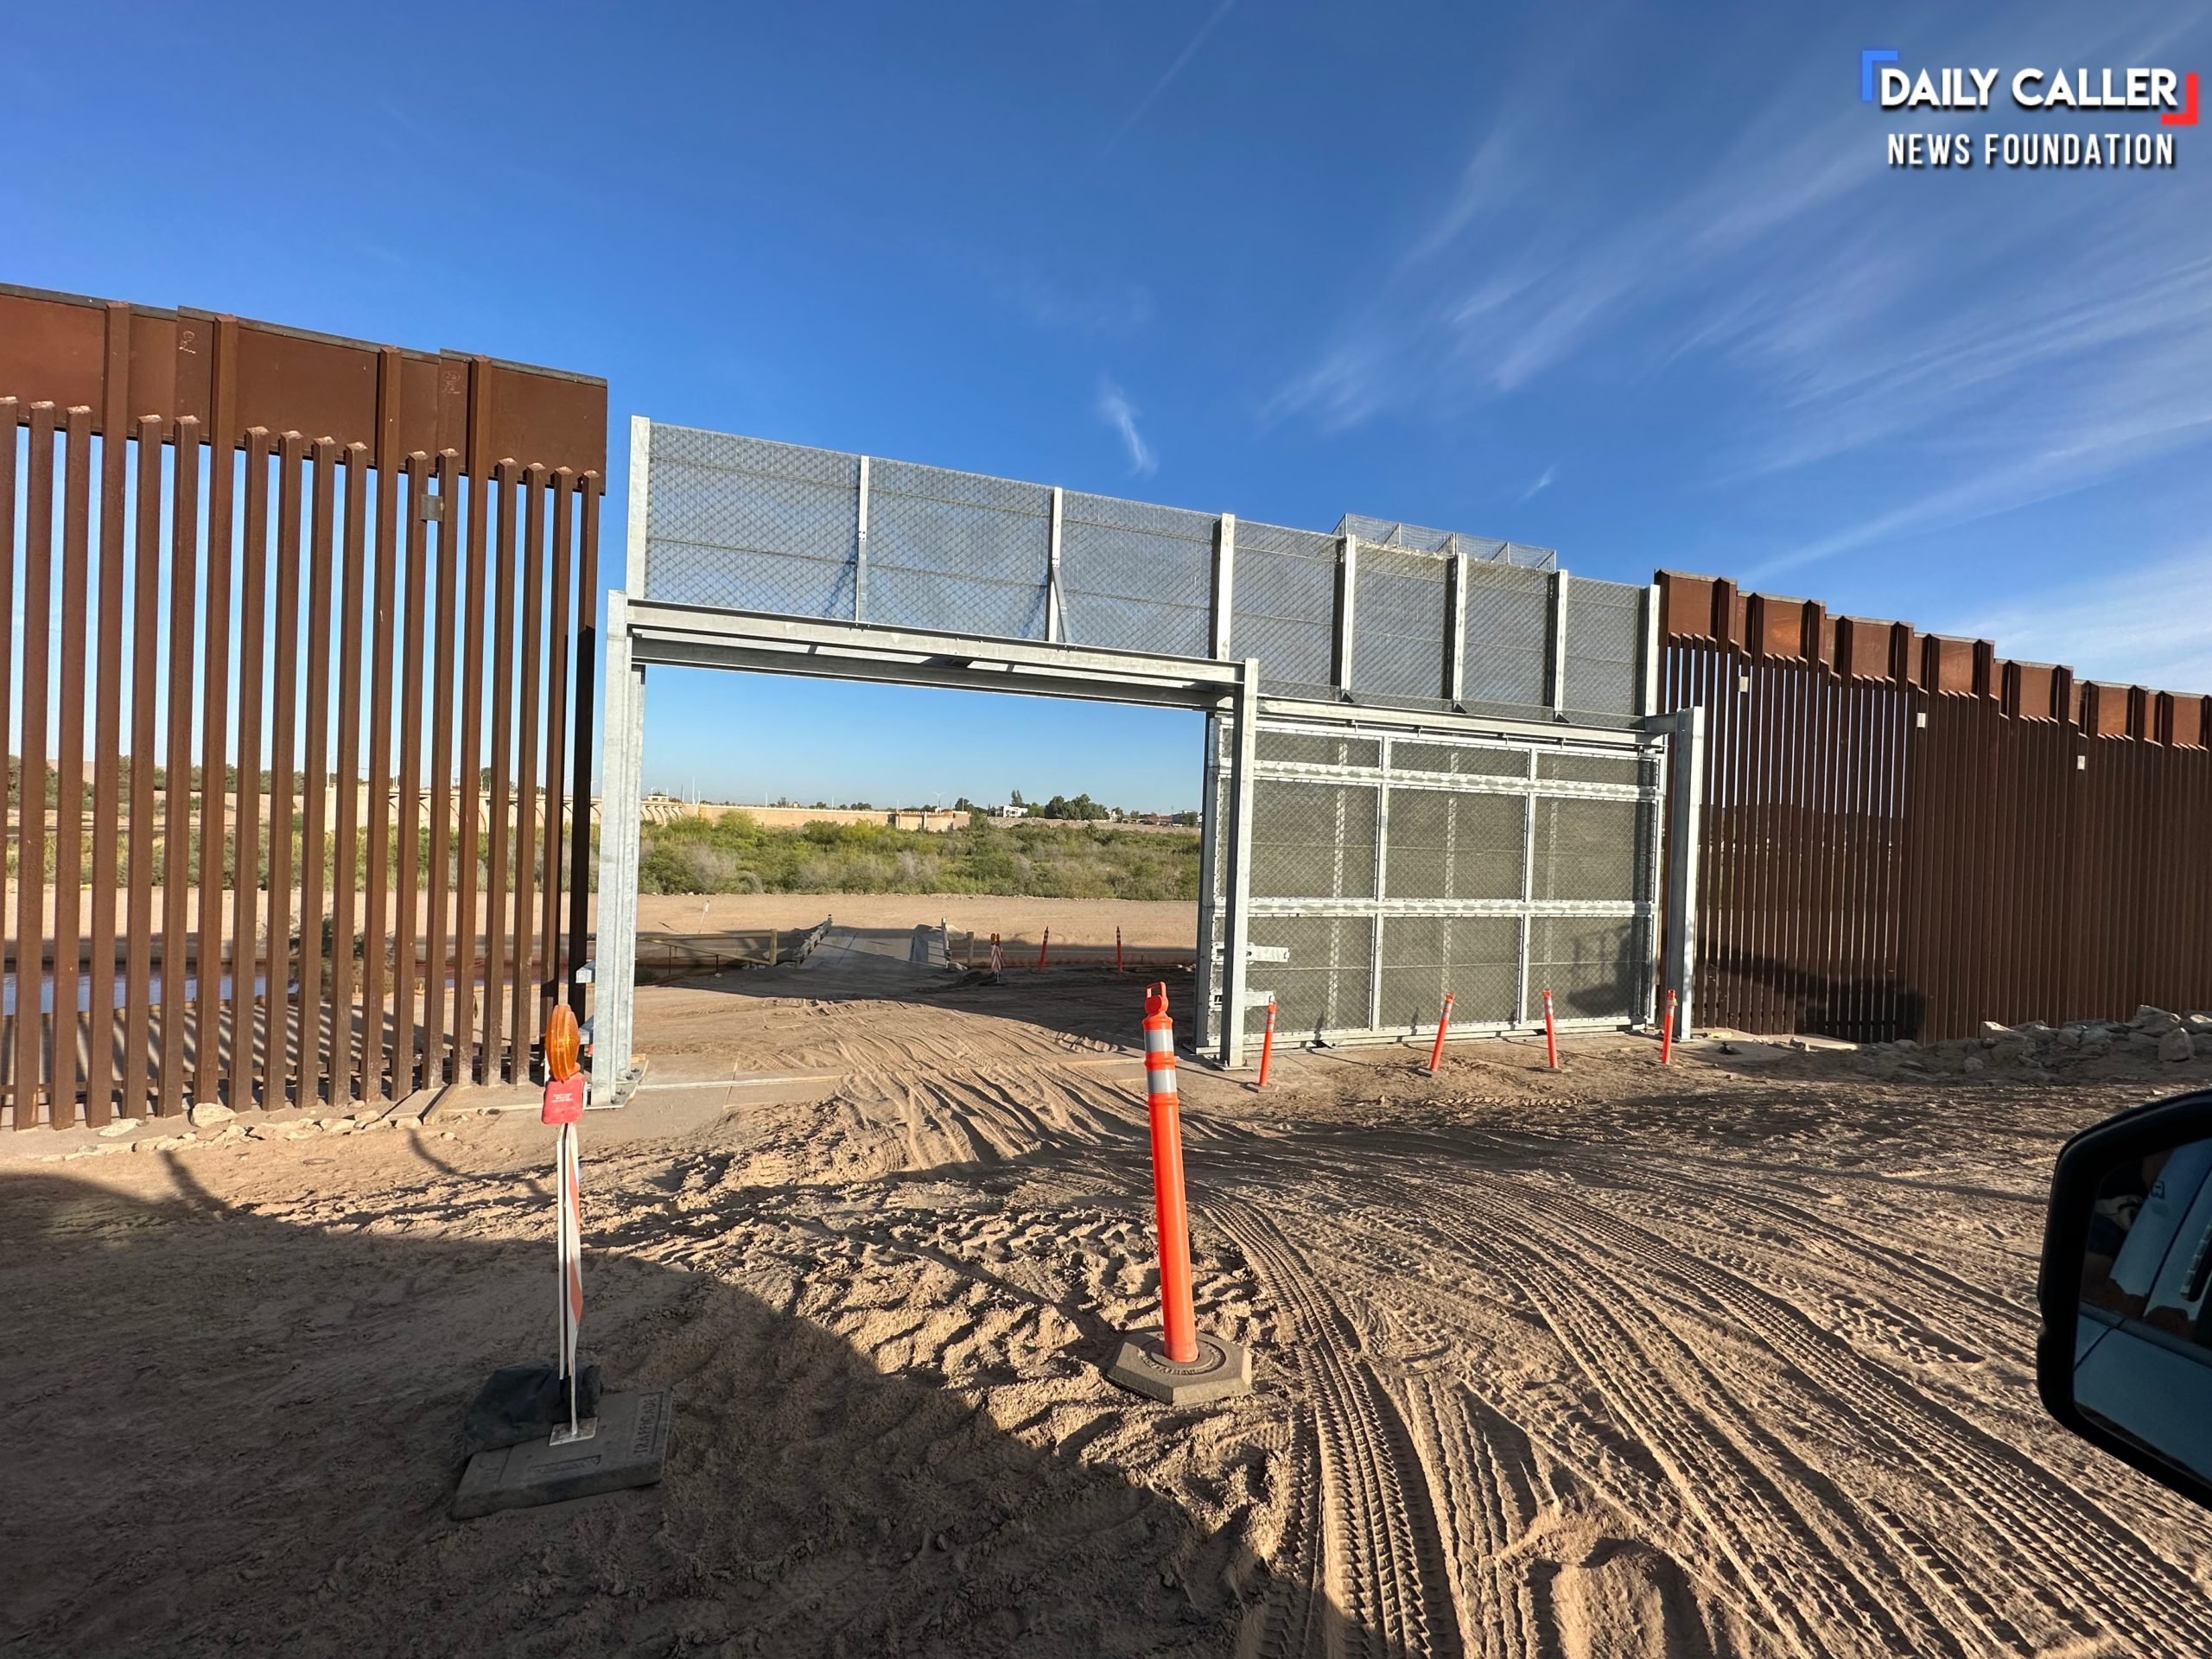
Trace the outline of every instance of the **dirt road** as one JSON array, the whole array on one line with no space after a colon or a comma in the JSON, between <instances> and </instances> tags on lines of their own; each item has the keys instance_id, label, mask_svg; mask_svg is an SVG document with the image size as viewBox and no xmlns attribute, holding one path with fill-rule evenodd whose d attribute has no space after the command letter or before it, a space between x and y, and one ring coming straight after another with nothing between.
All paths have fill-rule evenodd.
<instances>
[{"instance_id":1,"label":"dirt road","mask_svg":"<svg viewBox=\"0 0 2212 1659\"><path fill-rule=\"evenodd\" d=\"M638 1105L587 1124L588 1339L617 1380L673 1386L679 1410L669 1478L659 1491L459 1525L444 1519L460 1410L491 1366L543 1348L552 1313L546 1132L526 1117L464 1116L415 1128L287 1135L38 1165L93 1137L51 1137L0 1162L0 1287L12 1312L0 1388L10 1402L0 1628L29 1651L917 1654L1595 1655L2181 1654L2212 1651L2212 1527L2200 1513L2049 1426L2034 1401L2032 1283L2045 1173L2064 1135L2119 1105L2212 1077L2212 1065L1959 1068L1960 1054L1688 1054L1669 1072L1633 1040L1573 1045L1558 1076L1533 1046L1467 1046L1431 1081L1406 1051L1289 1055L1269 1091L1185 1067L1201 1325L1255 1347L1260 1388L1244 1402L1179 1413L1118 1392L1097 1373L1117 1332L1154 1318L1134 980L1085 969L966 985L922 963L909 927L851 931L810 964L640 994L639 1043L654 1062Z\"/></svg>"}]
</instances>

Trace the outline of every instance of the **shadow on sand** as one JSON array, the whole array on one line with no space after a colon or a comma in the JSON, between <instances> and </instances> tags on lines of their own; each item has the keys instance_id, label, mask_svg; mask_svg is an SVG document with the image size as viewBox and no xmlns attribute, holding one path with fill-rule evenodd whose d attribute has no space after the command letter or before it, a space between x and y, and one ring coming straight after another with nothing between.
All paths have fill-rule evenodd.
<instances>
[{"instance_id":1,"label":"shadow on sand","mask_svg":"<svg viewBox=\"0 0 2212 1659\"><path fill-rule=\"evenodd\" d=\"M602 1250L592 1260L589 1338L615 1386L672 1386L677 1417L664 1485L458 1524L445 1513L458 1473L456 1431L468 1398L493 1365L539 1352L553 1324L550 1256L537 1236L458 1240L435 1217L467 1216L474 1182L429 1160L415 1211L362 1211L301 1227L217 1202L169 1155L174 1196L156 1203L54 1175L0 1178L0 1281L10 1317L0 1361L6 1501L0 1508L0 1645L29 1653L1064 1655L1382 1653L1313 1586L1277 1580L1249 1540L1249 1505L1217 1530L1074 1443L1045 1450L1014 1437L930 1371L885 1373L849 1344L786 1311L798 1289L766 1270L745 1286Z\"/></svg>"}]
</instances>

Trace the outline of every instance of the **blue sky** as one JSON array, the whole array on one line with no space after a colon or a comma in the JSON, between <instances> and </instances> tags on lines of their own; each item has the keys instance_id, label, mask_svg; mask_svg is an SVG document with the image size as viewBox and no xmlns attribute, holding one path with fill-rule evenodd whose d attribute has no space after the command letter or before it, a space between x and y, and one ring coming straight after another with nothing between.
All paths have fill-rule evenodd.
<instances>
[{"instance_id":1,"label":"blue sky","mask_svg":"<svg viewBox=\"0 0 2212 1659\"><path fill-rule=\"evenodd\" d=\"M454 346L606 374L620 436L629 413L1321 527L1351 510L1556 546L1575 572L1634 581L1673 566L1997 641L2005 652L2178 690L2212 688L2212 128L2183 129L2172 171L1904 173L1884 164L1885 130L2063 130L2068 117L1885 115L1858 101L1859 48L1897 47L1907 64L2212 67L2212 14L2151 5L1967 7L1343 6L1097 2L999 6L383 8L367 22L329 10L40 8L15 16L0 69L18 163L0 174L0 279L160 303L187 303L427 347ZM652 690L648 782L705 792L874 798L1082 790L1136 806L1194 804L1198 744L1187 715L671 673ZM2075 121L2084 130L2145 127L2134 113Z\"/></svg>"}]
</instances>

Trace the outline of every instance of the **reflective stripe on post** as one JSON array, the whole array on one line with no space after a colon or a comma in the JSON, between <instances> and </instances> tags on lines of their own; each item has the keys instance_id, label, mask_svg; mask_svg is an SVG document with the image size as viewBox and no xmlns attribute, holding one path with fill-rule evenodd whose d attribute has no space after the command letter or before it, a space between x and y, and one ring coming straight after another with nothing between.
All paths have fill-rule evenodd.
<instances>
[{"instance_id":1,"label":"reflective stripe on post","mask_svg":"<svg viewBox=\"0 0 2212 1659\"><path fill-rule=\"evenodd\" d=\"M1193 1310L1189 1241L1179 1135L1179 1106L1173 1028L1165 982L1147 987L1144 1027L1148 1107L1154 1166L1165 1349L1169 1361L1180 1364L1194 1364L1199 1358Z\"/></svg>"},{"instance_id":2,"label":"reflective stripe on post","mask_svg":"<svg viewBox=\"0 0 2212 1659\"><path fill-rule=\"evenodd\" d=\"M1444 997L1440 1020L1428 1065L1428 1071L1432 1076L1439 1071L1454 999L1453 993L1446 992Z\"/></svg>"},{"instance_id":3,"label":"reflective stripe on post","mask_svg":"<svg viewBox=\"0 0 2212 1659\"><path fill-rule=\"evenodd\" d=\"M1559 1070L1559 1064L1552 991L1547 988L1542 993L1548 1061L1548 1068L1554 1071Z\"/></svg>"}]
</instances>

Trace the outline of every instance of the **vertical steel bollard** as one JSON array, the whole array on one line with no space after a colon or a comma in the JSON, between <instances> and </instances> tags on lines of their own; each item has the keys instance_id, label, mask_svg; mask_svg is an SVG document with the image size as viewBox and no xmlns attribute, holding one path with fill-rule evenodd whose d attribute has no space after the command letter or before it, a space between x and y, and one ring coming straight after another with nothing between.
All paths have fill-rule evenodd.
<instances>
[{"instance_id":1,"label":"vertical steel bollard","mask_svg":"<svg viewBox=\"0 0 2212 1659\"><path fill-rule=\"evenodd\" d=\"M1671 1051L1677 1003L1677 992L1671 987L1668 992L1663 1021L1661 1033L1660 1063L1663 1065L1670 1063Z\"/></svg>"},{"instance_id":2,"label":"vertical steel bollard","mask_svg":"<svg viewBox=\"0 0 2212 1659\"><path fill-rule=\"evenodd\" d=\"M1109 1379L1156 1399L1177 1404L1192 1403L1249 1391L1251 1374L1249 1351L1226 1339L1198 1337L1195 1325L1173 1022L1165 982L1147 987L1143 1026L1147 1105L1154 1173L1163 1325L1158 1339L1127 1337L1106 1370Z\"/></svg>"},{"instance_id":3,"label":"vertical steel bollard","mask_svg":"<svg viewBox=\"0 0 2212 1659\"><path fill-rule=\"evenodd\" d=\"M1446 992L1444 997L1440 1020L1427 1068L1433 1077L1440 1070L1440 1064L1454 1000L1453 993Z\"/></svg>"},{"instance_id":4,"label":"vertical steel bollard","mask_svg":"<svg viewBox=\"0 0 2212 1659\"><path fill-rule=\"evenodd\" d=\"M1050 930L1048 925L1043 932L1036 965L1037 971L1041 971L1046 968L1049 946Z\"/></svg>"},{"instance_id":5,"label":"vertical steel bollard","mask_svg":"<svg viewBox=\"0 0 2212 1659\"><path fill-rule=\"evenodd\" d=\"M1275 999L1271 996L1267 1009L1257 1078L1255 1088L1263 1089L1268 1082L1276 1024L1277 1007Z\"/></svg>"},{"instance_id":6,"label":"vertical steel bollard","mask_svg":"<svg viewBox=\"0 0 2212 1659\"><path fill-rule=\"evenodd\" d=\"M1553 993L1547 988L1542 994L1548 1068L1554 1071L1560 1069L1556 1038L1553 998Z\"/></svg>"}]
</instances>

